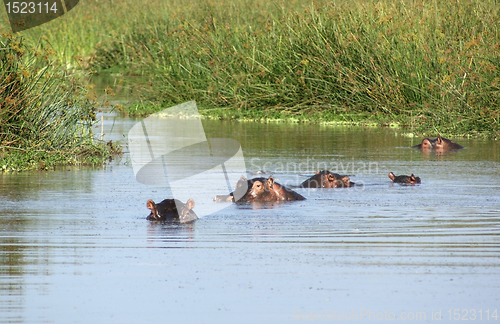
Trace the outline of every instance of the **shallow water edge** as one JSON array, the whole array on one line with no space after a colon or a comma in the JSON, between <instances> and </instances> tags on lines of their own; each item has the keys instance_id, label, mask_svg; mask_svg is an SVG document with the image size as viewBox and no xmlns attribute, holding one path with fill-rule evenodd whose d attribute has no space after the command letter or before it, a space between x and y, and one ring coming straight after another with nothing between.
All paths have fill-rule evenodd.
<instances>
[{"instance_id":1,"label":"shallow water edge","mask_svg":"<svg viewBox=\"0 0 500 324\"><path fill-rule=\"evenodd\" d=\"M59 168L55 171L0 174L0 322L7 323L88 323L186 322L205 323L256 323L284 323L308 321L342 321L363 315L359 322L388 322L410 320L417 323L454 322L457 309L462 318L477 321L492 320L500 299L500 200L500 159L498 142L477 139L460 140L466 149L446 155L425 154L407 147L418 144L418 139L396 136L392 130L369 128L340 128L301 124L269 124L226 122L203 120L203 126L208 138L234 138L240 142L249 171L261 170L273 175L280 183L297 184L323 165L350 175L352 180L364 184L361 190L296 189L308 199L261 209L257 206L228 204L220 211L188 225L146 222L148 199L160 200L169 197L169 187L144 185L137 182L126 155L119 163L112 163L101 168ZM107 116L104 123L106 139L119 140L137 120ZM422 178L422 183L414 186L392 184L387 175L390 171L400 174L414 173Z\"/></svg>"}]
</instances>

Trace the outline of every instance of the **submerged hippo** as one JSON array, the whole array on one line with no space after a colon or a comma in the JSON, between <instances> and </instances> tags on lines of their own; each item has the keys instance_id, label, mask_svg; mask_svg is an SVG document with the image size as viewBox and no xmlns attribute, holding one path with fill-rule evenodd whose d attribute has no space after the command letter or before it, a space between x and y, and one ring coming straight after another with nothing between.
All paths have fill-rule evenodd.
<instances>
[{"instance_id":1,"label":"submerged hippo","mask_svg":"<svg viewBox=\"0 0 500 324\"><path fill-rule=\"evenodd\" d=\"M147 201L147 208L151 210L151 214L146 218L153 221L158 220L162 221L166 220L170 220L172 221L177 220L183 223L194 221L194 220L199 219L193 210L195 204L193 199L189 199L186 204L176 199L166 199L161 202L157 204L151 199ZM177 206L181 207L179 211Z\"/></svg>"},{"instance_id":2,"label":"submerged hippo","mask_svg":"<svg viewBox=\"0 0 500 324\"><path fill-rule=\"evenodd\" d=\"M414 174L411 174L411 176L404 175L396 176L392 173L394 172L390 172L388 176L394 183L409 184L414 184L421 183L421 179L419 177L415 177Z\"/></svg>"},{"instance_id":3,"label":"submerged hippo","mask_svg":"<svg viewBox=\"0 0 500 324\"><path fill-rule=\"evenodd\" d=\"M444 152L448 151L453 150L463 149L464 147L448 139L439 136L435 139L423 138L422 143L412 147L412 148L419 149L423 151L432 151Z\"/></svg>"},{"instance_id":4,"label":"submerged hippo","mask_svg":"<svg viewBox=\"0 0 500 324\"><path fill-rule=\"evenodd\" d=\"M305 200L305 197L288 188L283 186L276 182L274 182L274 178L271 176L268 178L256 178L248 180L244 177L241 177L237 184L234 192L229 195L219 195L214 198L214 201L219 202L223 201L230 202L269 202L284 201ZM235 201L235 197L239 197Z\"/></svg>"},{"instance_id":5,"label":"submerged hippo","mask_svg":"<svg viewBox=\"0 0 500 324\"><path fill-rule=\"evenodd\" d=\"M327 170L323 170L321 171L316 171L315 175L306 180L299 185L300 188L336 188L353 187L356 183L351 182L349 176L345 175L341 175L331 172Z\"/></svg>"}]
</instances>

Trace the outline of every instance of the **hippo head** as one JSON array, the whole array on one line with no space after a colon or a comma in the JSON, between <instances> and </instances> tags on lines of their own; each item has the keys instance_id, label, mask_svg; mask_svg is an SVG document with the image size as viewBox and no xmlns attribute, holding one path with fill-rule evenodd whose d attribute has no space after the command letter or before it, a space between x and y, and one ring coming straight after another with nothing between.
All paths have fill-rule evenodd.
<instances>
[{"instance_id":1,"label":"hippo head","mask_svg":"<svg viewBox=\"0 0 500 324\"><path fill-rule=\"evenodd\" d=\"M405 175L395 176L393 172L390 172L388 176L393 182L403 184L414 184L421 183L421 181L419 177L414 176L414 174L410 174L412 175L410 176Z\"/></svg>"},{"instance_id":2,"label":"hippo head","mask_svg":"<svg viewBox=\"0 0 500 324\"><path fill-rule=\"evenodd\" d=\"M352 186L353 184L353 182L352 184L348 175L344 176L339 180L340 179L335 179L335 180L332 184L332 188L348 188Z\"/></svg>"},{"instance_id":3,"label":"hippo head","mask_svg":"<svg viewBox=\"0 0 500 324\"><path fill-rule=\"evenodd\" d=\"M329 171L325 170L320 170L322 171L316 171L314 177L309 180L314 183L312 187L325 188L333 188L340 187L342 186L339 181L334 174Z\"/></svg>"},{"instance_id":4,"label":"hippo head","mask_svg":"<svg viewBox=\"0 0 500 324\"><path fill-rule=\"evenodd\" d=\"M257 181L254 181L251 188L249 188L248 194L250 198L256 198L261 195L266 191L266 185L267 181L264 182L260 180L255 180Z\"/></svg>"},{"instance_id":5,"label":"hippo head","mask_svg":"<svg viewBox=\"0 0 500 324\"><path fill-rule=\"evenodd\" d=\"M415 177L413 173L412 173L410 177L408 182L412 184L414 184L421 183L421 179L419 177Z\"/></svg>"},{"instance_id":6,"label":"hippo head","mask_svg":"<svg viewBox=\"0 0 500 324\"><path fill-rule=\"evenodd\" d=\"M189 199L185 205L180 201L176 199L166 199L161 202L157 204L151 199L147 201L147 208L151 210L151 214L146 218L153 221L160 220L174 220L179 219L180 222L183 223L195 220L199 217L191 210L194 208L194 199Z\"/></svg>"},{"instance_id":7,"label":"hippo head","mask_svg":"<svg viewBox=\"0 0 500 324\"><path fill-rule=\"evenodd\" d=\"M351 187L355 184L350 181L350 177L346 175L342 176L338 174L330 172L330 171L325 170L323 171L316 171L316 175L318 174L322 174L321 180L323 189L324 188L346 188Z\"/></svg>"},{"instance_id":8,"label":"hippo head","mask_svg":"<svg viewBox=\"0 0 500 324\"><path fill-rule=\"evenodd\" d=\"M253 179L249 181L249 187L246 196L249 201L262 200L268 201L273 200L276 194L274 186L274 179L271 175L268 179L262 178Z\"/></svg>"},{"instance_id":9,"label":"hippo head","mask_svg":"<svg viewBox=\"0 0 500 324\"><path fill-rule=\"evenodd\" d=\"M456 150L463 149L464 147L448 139L441 137L439 134L438 137L435 139L424 138L421 144L411 147L414 148L420 149L424 152L434 151L438 152L445 152L451 150Z\"/></svg>"},{"instance_id":10,"label":"hippo head","mask_svg":"<svg viewBox=\"0 0 500 324\"><path fill-rule=\"evenodd\" d=\"M322 187L325 188L334 188L336 187L336 183L337 181L335 176L331 173L327 171L326 171L327 173L322 176ZM317 171L317 175L318 173L320 171ZM321 172L323 172L322 170Z\"/></svg>"}]
</instances>

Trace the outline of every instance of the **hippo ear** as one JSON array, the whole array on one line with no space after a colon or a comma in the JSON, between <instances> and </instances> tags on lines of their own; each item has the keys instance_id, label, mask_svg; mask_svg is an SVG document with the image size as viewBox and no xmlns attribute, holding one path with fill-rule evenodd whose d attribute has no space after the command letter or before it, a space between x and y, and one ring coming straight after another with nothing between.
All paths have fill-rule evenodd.
<instances>
[{"instance_id":1,"label":"hippo ear","mask_svg":"<svg viewBox=\"0 0 500 324\"><path fill-rule=\"evenodd\" d=\"M193 209L195 205L195 203L193 199L189 199L186 204L186 208L189 210Z\"/></svg>"},{"instance_id":2,"label":"hippo ear","mask_svg":"<svg viewBox=\"0 0 500 324\"><path fill-rule=\"evenodd\" d=\"M414 174L412 173L410 177L411 181L416 181Z\"/></svg>"},{"instance_id":3,"label":"hippo ear","mask_svg":"<svg viewBox=\"0 0 500 324\"><path fill-rule=\"evenodd\" d=\"M147 201L147 207L148 209L153 210L155 207L155 202L154 204L153 199L152 201L151 199Z\"/></svg>"},{"instance_id":4,"label":"hippo ear","mask_svg":"<svg viewBox=\"0 0 500 324\"><path fill-rule=\"evenodd\" d=\"M242 177L241 176L240 180L238 180L235 187L237 188L235 189L242 187L246 185L248 185L248 180L246 178Z\"/></svg>"},{"instance_id":5,"label":"hippo ear","mask_svg":"<svg viewBox=\"0 0 500 324\"><path fill-rule=\"evenodd\" d=\"M389 175L388 175L391 180L394 181L395 177L395 176L392 171L391 173L390 171Z\"/></svg>"},{"instance_id":6,"label":"hippo ear","mask_svg":"<svg viewBox=\"0 0 500 324\"><path fill-rule=\"evenodd\" d=\"M269 188L272 188L274 183L274 178L271 176L267 179L266 184Z\"/></svg>"},{"instance_id":7,"label":"hippo ear","mask_svg":"<svg viewBox=\"0 0 500 324\"><path fill-rule=\"evenodd\" d=\"M326 176L328 177L328 181L335 181L336 179L334 175L330 173Z\"/></svg>"},{"instance_id":8,"label":"hippo ear","mask_svg":"<svg viewBox=\"0 0 500 324\"><path fill-rule=\"evenodd\" d=\"M319 174L320 172L318 169L315 173L315 174Z\"/></svg>"},{"instance_id":9,"label":"hippo ear","mask_svg":"<svg viewBox=\"0 0 500 324\"><path fill-rule=\"evenodd\" d=\"M436 140L437 144L442 144L443 141L441 136L439 134Z\"/></svg>"}]
</instances>

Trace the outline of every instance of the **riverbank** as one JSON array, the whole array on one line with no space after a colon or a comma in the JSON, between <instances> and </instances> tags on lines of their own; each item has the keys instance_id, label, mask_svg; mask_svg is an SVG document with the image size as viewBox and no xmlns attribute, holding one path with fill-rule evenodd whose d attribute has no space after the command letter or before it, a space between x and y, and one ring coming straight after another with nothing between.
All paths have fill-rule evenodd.
<instances>
[{"instance_id":1,"label":"riverbank","mask_svg":"<svg viewBox=\"0 0 500 324\"><path fill-rule=\"evenodd\" d=\"M96 103L88 94L88 87L81 82L82 76L68 71L54 58L55 52L45 39L40 39L36 46L27 45L22 37L4 33L0 38L0 67L0 172L14 172L30 170L48 170L57 165L93 165L100 164L121 151L115 144L103 142L93 139L92 128L96 123Z\"/></svg>"},{"instance_id":2,"label":"riverbank","mask_svg":"<svg viewBox=\"0 0 500 324\"><path fill-rule=\"evenodd\" d=\"M216 3L198 4L188 2L181 6L174 4L149 18L130 22L132 27L119 38L98 44L89 64L94 71L146 75L150 77L150 86L146 87L141 103L126 108L127 114L136 114L138 110L152 112L193 99L202 107L220 107L205 113L214 118L267 120L271 119L300 120L388 125L399 125L422 135L436 134L496 138L500 138L500 54L500 11L494 1L404 1L396 3L389 1L370 2L358 1L342 4L318 1L307 5L238 1L225 0Z\"/></svg>"},{"instance_id":3,"label":"riverbank","mask_svg":"<svg viewBox=\"0 0 500 324\"><path fill-rule=\"evenodd\" d=\"M246 110L231 108L233 107L215 108L198 106L198 108L201 118L245 122L276 123L308 123L320 125L343 126L376 127L388 127L396 129L400 129L400 133L410 137L434 137L439 134L446 137L482 138L499 139L500 135L491 133L487 131L480 131L472 130L465 132L456 124L450 124L445 127L441 127L432 121L422 122L422 116L394 116L382 114L371 114L367 112L350 112L339 109L323 109L315 107L306 107L297 111L276 109L271 108ZM135 103L134 104L123 107L122 111L125 115L133 117L145 117L162 110L171 107L153 104ZM439 126L440 131L437 130Z\"/></svg>"},{"instance_id":4,"label":"riverbank","mask_svg":"<svg viewBox=\"0 0 500 324\"><path fill-rule=\"evenodd\" d=\"M32 42L43 35L48 38L59 61L68 68L85 70L90 73L140 76L148 80L136 102L122 108L127 115L143 116L186 101L196 100L198 106L210 108L201 112L209 118L268 121L278 119L290 122L343 123L354 125L398 126L418 136L434 136L438 133L452 136L500 138L500 10L496 0L474 1L381 1L373 2L362 0L340 3L321 0L306 3L227 0L213 2L148 0L141 2L125 0L118 3L114 1L86 1L60 19L25 32L26 38Z\"/></svg>"}]
</instances>

